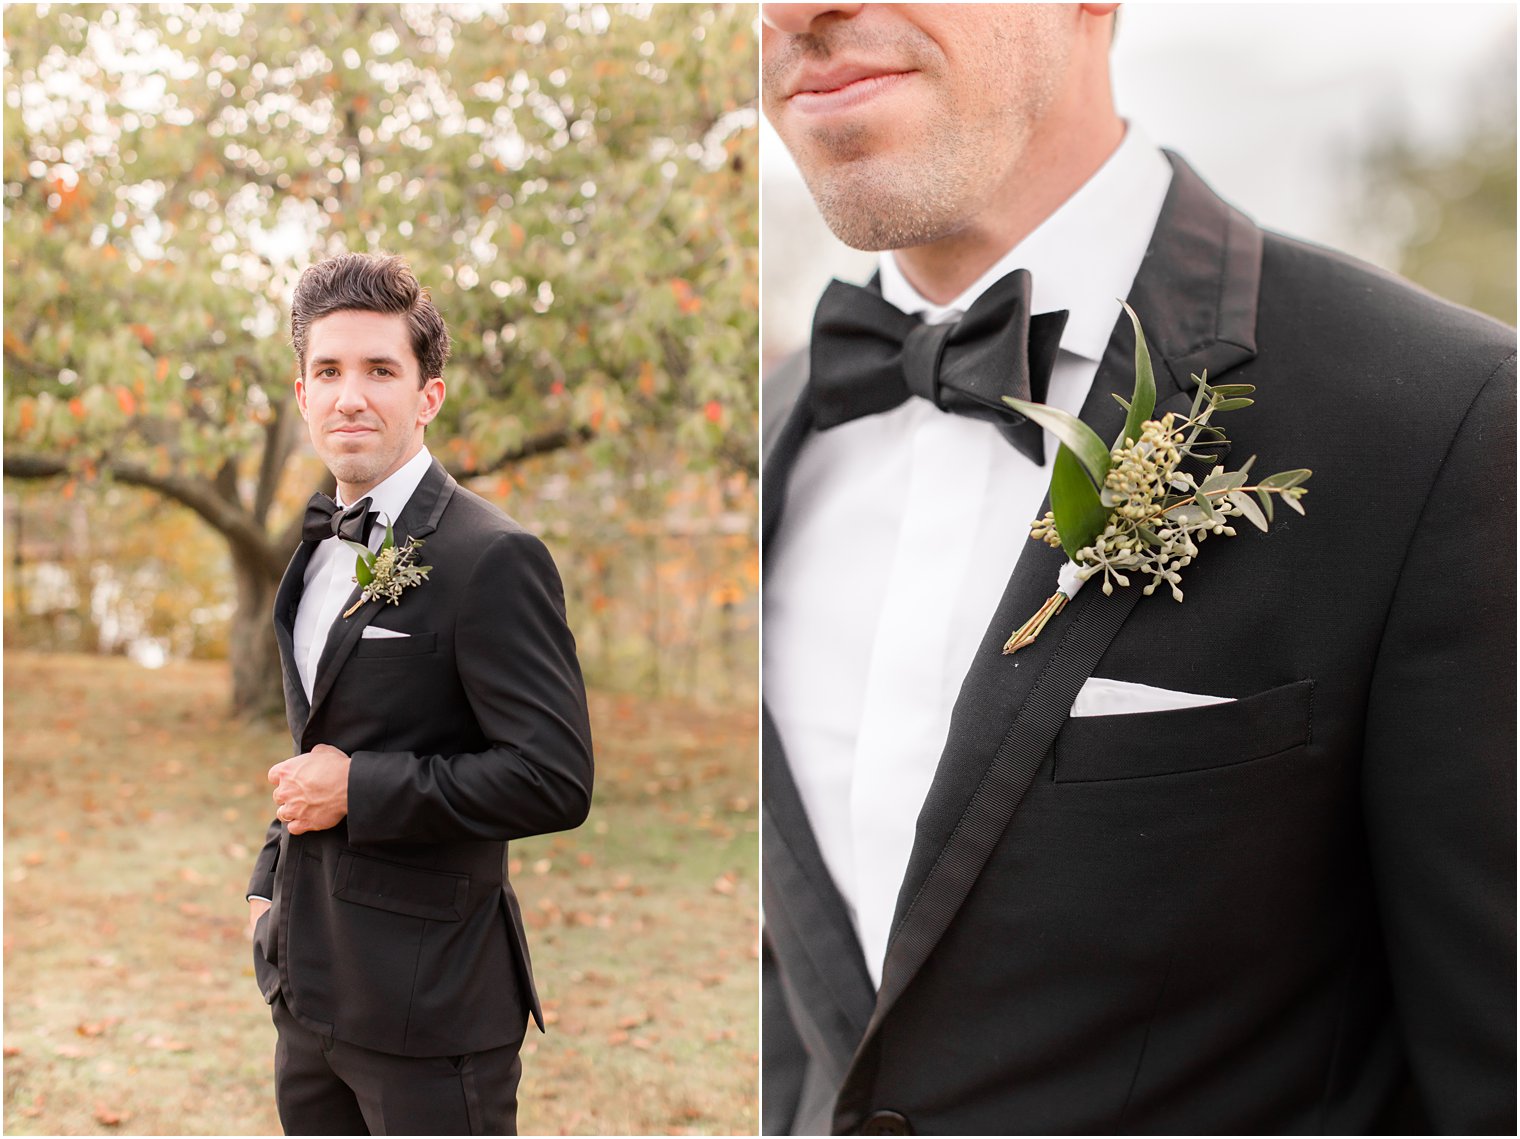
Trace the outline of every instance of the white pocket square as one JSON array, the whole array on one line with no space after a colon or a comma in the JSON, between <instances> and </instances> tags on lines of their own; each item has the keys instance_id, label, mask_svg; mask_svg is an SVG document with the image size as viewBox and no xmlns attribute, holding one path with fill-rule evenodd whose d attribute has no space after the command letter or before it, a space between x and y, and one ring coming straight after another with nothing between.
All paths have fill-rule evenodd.
<instances>
[{"instance_id":1,"label":"white pocket square","mask_svg":"<svg viewBox=\"0 0 1520 1139\"><path fill-rule=\"evenodd\" d=\"M390 638L408 638L410 634L372 625L366 625L361 632L361 638L367 639Z\"/></svg>"},{"instance_id":2,"label":"white pocket square","mask_svg":"<svg viewBox=\"0 0 1520 1139\"><path fill-rule=\"evenodd\" d=\"M1071 711L1071 717L1110 716L1201 707L1216 704L1233 702L1233 698L1168 690L1143 684L1095 677L1089 677L1079 692Z\"/></svg>"}]
</instances>

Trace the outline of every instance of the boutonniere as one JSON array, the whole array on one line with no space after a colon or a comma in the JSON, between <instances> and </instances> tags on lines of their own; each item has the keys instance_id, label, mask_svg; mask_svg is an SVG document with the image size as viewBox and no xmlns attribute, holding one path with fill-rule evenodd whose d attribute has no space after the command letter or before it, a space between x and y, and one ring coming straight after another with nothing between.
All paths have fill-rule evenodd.
<instances>
[{"instance_id":1,"label":"boutonniere","mask_svg":"<svg viewBox=\"0 0 1520 1139\"><path fill-rule=\"evenodd\" d=\"M395 543L392 525L387 521L385 537L377 551L371 551L366 545L345 539L344 543L356 551L355 580L363 589L357 602L341 615L346 619L369 600L398 605L403 591L420 584L427 576L432 567L414 564L423 541L410 537L399 549Z\"/></svg>"},{"instance_id":2,"label":"boutonniere","mask_svg":"<svg viewBox=\"0 0 1520 1139\"><path fill-rule=\"evenodd\" d=\"M1288 470L1250 482L1255 455L1233 473L1218 464L1200 481L1178 467L1189 458L1208 458L1229 441L1211 421L1216 414L1251 406L1252 384L1208 385L1205 375L1193 377L1198 389L1187 417L1170 413L1153 420L1156 392L1150 356L1137 314L1125 303L1137 337L1134 387L1130 400L1115 396L1128 413L1123 431L1111 449L1082 421L1056 408L1005 397L1005 402L1053 433L1060 441L1049 493L1051 510L1031 524L1031 538L1064 550L1069 559L1058 575L1056 593L1004 644L1005 655L1028 645L1089 578L1102 574L1104 594L1131 584L1131 575L1150 578L1142 590L1148 596L1165 582L1175 601L1181 602L1180 572L1197 558L1200 544L1210 535L1235 536L1229 519L1242 517L1265 533L1273 516L1273 497L1302 515L1308 469Z\"/></svg>"}]
</instances>

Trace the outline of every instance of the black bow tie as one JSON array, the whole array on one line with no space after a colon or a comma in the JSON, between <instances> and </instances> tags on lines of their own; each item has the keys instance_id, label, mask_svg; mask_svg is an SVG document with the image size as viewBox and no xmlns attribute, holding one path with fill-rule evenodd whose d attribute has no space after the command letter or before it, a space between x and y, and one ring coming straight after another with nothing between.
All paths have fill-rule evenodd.
<instances>
[{"instance_id":1,"label":"black bow tie","mask_svg":"<svg viewBox=\"0 0 1520 1139\"><path fill-rule=\"evenodd\" d=\"M302 541L318 542L333 536L362 543L367 541L369 524L377 516L369 511L371 499L366 497L346 508L339 507L335 501L319 491L309 499L303 520Z\"/></svg>"},{"instance_id":2,"label":"black bow tie","mask_svg":"<svg viewBox=\"0 0 1520 1139\"><path fill-rule=\"evenodd\" d=\"M992 422L1012 444L1037 463L1044 463L1043 429L1002 402L1003 395L1044 403L1067 314L1066 310L1030 316L1031 276L1021 268L996 281L955 323L929 325L895 307L874 290L834 280L824 292L815 312L810 355L810 395L816 428L822 430L897 407L914 394L929 400L942 410Z\"/></svg>"}]
</instances>

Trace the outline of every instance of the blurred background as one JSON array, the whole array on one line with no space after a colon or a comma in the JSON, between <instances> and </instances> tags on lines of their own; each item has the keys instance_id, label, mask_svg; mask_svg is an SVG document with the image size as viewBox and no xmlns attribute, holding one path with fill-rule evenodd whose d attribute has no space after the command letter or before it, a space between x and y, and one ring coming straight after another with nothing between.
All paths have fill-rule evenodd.
<instances>
[{"instance_id":1,"label":"blurred background","mask_svg":"<svg viewBox=\"0 0 1520 1139\"><path fill-rule=\"evenodd\" d=\"M1402 274L1442 295L1514 324L1516 287L1516 10L1513 4L1138 4L1123 5L1112 55L1116 102L1122 116L1139 124L1156 144L1180 152L1215 190L1259 224L1345 251ZM766 365L806 344L814 303L831 276L863 283L875 269L877 255L850 250L836 241L819 218L789 156L768 124L762 124L763 349Z\"/></svg>"},{"instance_id":2,"label":"blurred background","mask_svg":"<svg viewBox=\"0 0 1520 1139\"><path fill-rule=\"evenodd\" d=\"M308 495L330 485L293 407L288 298L304 265L338 249L401 253L432 292L454 338L446 404L427 441L455 475L545 538L559 565L591 695L599 771L592 821L579 831L512 845L551 1031L526 1045L522 1130L543 1133L747 1133L755 1130L755 826L757 223L757 26L754 5L37 5L4 10L5 1128L9 1133L277 1133L270 1078L274 1032L252 982L243 887L271 809L264 770L290 753L269 612Z\"/></svg>"}]
</instances>

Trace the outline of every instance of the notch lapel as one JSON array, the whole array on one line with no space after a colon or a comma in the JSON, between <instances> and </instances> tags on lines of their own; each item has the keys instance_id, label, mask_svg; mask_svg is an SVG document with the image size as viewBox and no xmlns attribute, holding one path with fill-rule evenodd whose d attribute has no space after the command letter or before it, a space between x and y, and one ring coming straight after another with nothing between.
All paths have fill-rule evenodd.
<instances>
[{"instance_id":1,"label":"notch lapel","mask_svg":"<svg viewBox=\"0 0 1520 1139\"><path fill-rule=\"evenodd\" d=\"M363 605L349 618L342 617L358 600L363 590L356 585L330 629L318 665L309 709L298 737L302 736L331 690L337 675L357 645L363 630L378 614L380 605L372 603ZM457 485L435 458L393 526L396 544L401 546L411 537L421 540L433 532Z\"/></svg>"},{"instance_id":2,"label":"notch lapel","mask_svg":"<svg viewBox=\"0 0 1520 1139\"><path fill-rule=\"evenodd\" d=\"M304 587L304 576L315 547L314 543L302 541L293 555L277 589L274 607L274 624L281 665L287 720L293 740L298 744L309 713L309 706L299 675L294 656L293 635L297 606Z\"/></svg>"},{"instance_id":3,"label":"notch lapel","mask_svg":"<svg viewBox=\"0 0 1520 1139\"><path fill-rule=\"evenodd\" d=\"M944 751L922 811L899 899L874 1013L838 1100L835 1130L853 1131L870 1108L880 1028L953 919L1011 819L1077 693L1141 596L1138 585L1106 597L1097 587L1082 590L1032 645L1009 657L1001 654L1002 643L1052 592L1065 555L1041 543L1029 542L1017 563L957 699ZM1181 159L1168 153L1175 175L1129 299L1144 324L1156 369L1158 411L1187 410L1194 386L1188 376L1207 370L1211 380L1255 355L1254 334L1262 245L1260 230L1214 195ZM1132 388L1134 337L1127 316L1120 314L1081 414L1106 442L1121 431L1125 414L1112 394L1128 395Z\"/></svg>"}]
</instances>

